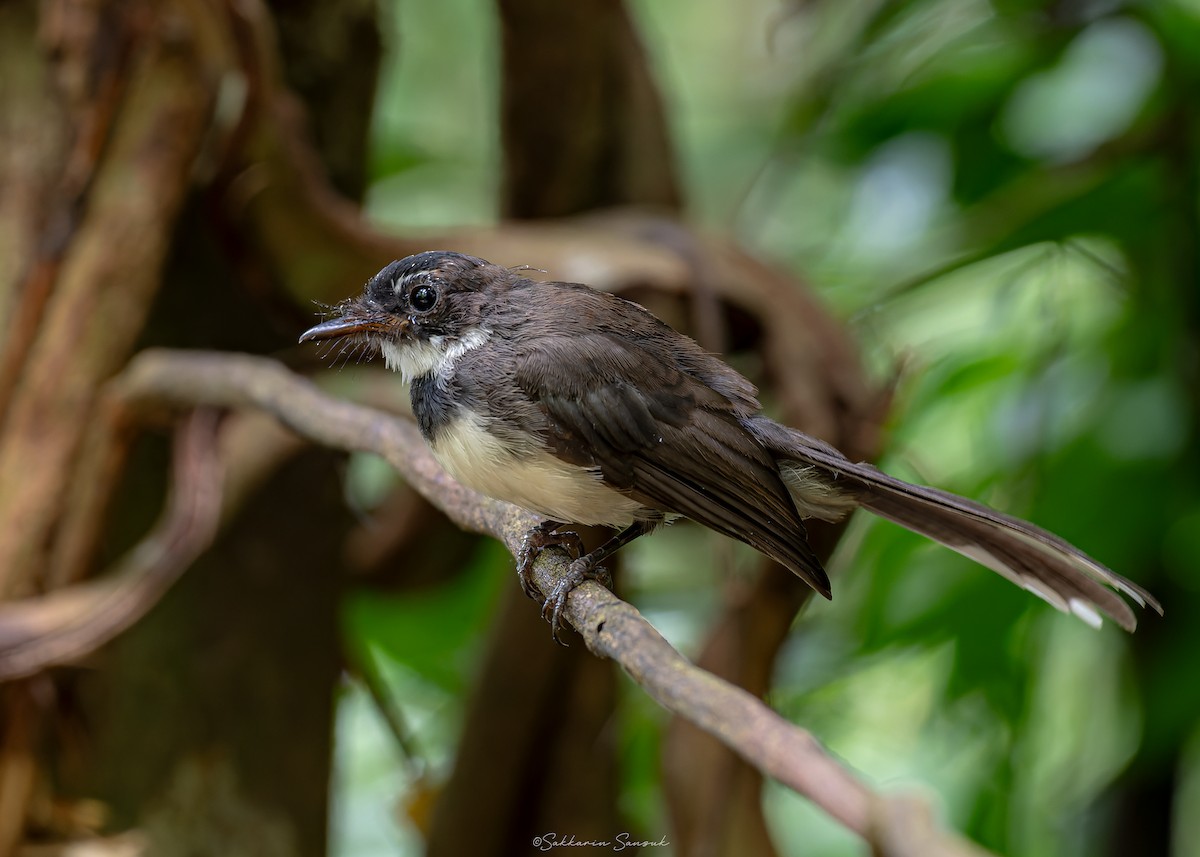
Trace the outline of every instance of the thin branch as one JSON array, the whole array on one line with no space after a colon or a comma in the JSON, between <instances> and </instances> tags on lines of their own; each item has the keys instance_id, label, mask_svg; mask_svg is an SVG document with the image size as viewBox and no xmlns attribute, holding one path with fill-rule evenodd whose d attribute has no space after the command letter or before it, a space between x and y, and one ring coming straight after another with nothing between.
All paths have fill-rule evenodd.
<instances>
[{"instance_id":1,"label":"thin branch","mask_svg":"<svg viewBox=\"0 0 1200 857\"><path fill-rule=\"evenodd\" d=\"M350 647L349 670L367 692L392 739L410 768L413 781L426 775L427 766L424 758L417 747L411 730L400 707L386 685L372 652L367 647Z\"/></svg>"},{"instance_id":2,"label":"thin branch","mask_svg":"<svg viewBox=\"0 0 1200 857\"><path fill-rule=\"evenodd\" d=\"M143 616L211 543L219 525L222 495L222 469L216 446L217 413L206 409L195 411L178 429L174 451L173 482L165 510L158 525L105 576L52 591L42 596L0 604L0 681L29 676L50 666L75 661L103 645Z\"/></svg>"},{"instance_id":3,"label":"thin branch","mask_svg":"<svg viewBox=\"0 0 1200 857\"><path fill-rule=\"evenodd\" d=\"M692 665L663 639L635 608L590 581L571 592L565 616L593 653L615 660L660 704L716 736L754 766L809 799L838 822L871 843L877 854L967 855L985 853L966 842L913 819L927 815L925 808L914 812L912 798L883 797L826 752L810 733L784 720L753 695ZM139 354L112 386L112 393L130 407L257 407L269 412L300 435L321 444L344 449L375 452L385 458L417 490L463 528L497 538L515 555L525 533L538 519L516 507L480 496L452 480L432 458L414 425L384 412L335 399L273 361L255 357L202 352L151 350ZM534 566L535 581L548 592L570 565L566 552L553 548L543 552Z\"/></svg>"}]
</instances>

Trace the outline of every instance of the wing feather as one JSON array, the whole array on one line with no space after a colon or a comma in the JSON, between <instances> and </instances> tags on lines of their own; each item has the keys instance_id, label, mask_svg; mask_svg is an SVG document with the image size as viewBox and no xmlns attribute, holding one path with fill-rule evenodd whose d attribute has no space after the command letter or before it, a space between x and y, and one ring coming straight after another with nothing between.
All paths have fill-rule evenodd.
<instances>
[{"instance_id":1,"label":"wing feather","mask_svg":"<svg viewBox=\"0 0 1200 857\"><path fill-rule=\"evenodd\" d=\"M544 336L518 360L517 383L541 409L544 416L541 433L548 447L559 457L579 465L598 468L606 484L652 508L684 516L748 544L788 567L828 598L829 580L808 543L805 529L771 454L746 430L739 418L738 405L654 350L654 343L593 333L569 338ZM587 360L587 355L602 351L604 360Z\"/></svg>"}]
</instances>

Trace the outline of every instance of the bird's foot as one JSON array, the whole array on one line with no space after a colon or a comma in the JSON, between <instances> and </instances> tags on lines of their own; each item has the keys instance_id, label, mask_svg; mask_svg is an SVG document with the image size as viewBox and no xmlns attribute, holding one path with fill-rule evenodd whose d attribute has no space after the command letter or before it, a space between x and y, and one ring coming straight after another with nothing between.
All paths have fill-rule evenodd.
<instances>
[{"instance_id":1,"label":"bird's foot","mask_svg":"<svg viewBox=\"0 0 1200 857\"><path fill-rule=\"evenodd\" d=\"M517 571L522 588L527 597L536 600L543 600L543 594L532 577L533 562L544 548L552 546L562 547L576 559L584 555L584 546L578 533L572 531L556 532L562 523L551 520L546 520L532 528L526 533L517 557Z\"/></svg>"},{"instance_id":2,"label":"bird's foot","mask_svg":"<svg viewBox=\"0 0 1200 857\"><path fill-rule=\"evenodd\" d=\"M588 580L594 580L607 588L612 587L612 577L606 569L597 565L598 560L591 555L585 555L574 560L568 568L566 575L557 582L544 601L541 613L543 618L551 625L553 641L564 646L568 645L559 637L559 631L564 627L563 614L568 596L578 586Z\"/></svg>"}]
</instances>

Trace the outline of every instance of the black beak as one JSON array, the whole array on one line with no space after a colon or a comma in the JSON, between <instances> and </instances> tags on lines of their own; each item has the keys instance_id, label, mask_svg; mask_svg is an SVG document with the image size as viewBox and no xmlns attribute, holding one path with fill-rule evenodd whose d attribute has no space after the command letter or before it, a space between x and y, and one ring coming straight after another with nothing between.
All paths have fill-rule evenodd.
<instances>
[{"instance_id":1,"label":"black beak","mask_svg":"<svg viewBox=\"0 0 1200 857\"><path fill-rule=\"evenodd\" d=\"M342 314L337 318L327 320L305 331L299 339L300 343L359 334L394 334L402 320L395 318L383 311L370 306L361 299L354 299L346 302L339 306Z\"/></svg>"}]
</instances>

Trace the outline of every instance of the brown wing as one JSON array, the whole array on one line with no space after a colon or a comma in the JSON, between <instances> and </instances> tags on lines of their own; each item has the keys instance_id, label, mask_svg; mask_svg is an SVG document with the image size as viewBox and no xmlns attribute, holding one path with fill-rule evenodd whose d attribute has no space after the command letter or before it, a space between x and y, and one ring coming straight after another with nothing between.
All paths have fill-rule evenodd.
<instances>
[{"instance_id":1,"label":"brown wing","mask_svg":"<svg viewBox=\"0 0 1200 857\"><path fill-rule=\"evenodd\" d=\"M671 339L624 336L610 331L538 337L535 343L523 343L517 362L516 383L536 404L546 419L538 432L558 457L576 464L598 468L606 484L653 508L686 516L718 532L743 541L789 568L827 598L830 582L807 541L806 532L770 453L743 428L737 413L747 409L745 402L734 403L679 364ZM712 358L702 366L706 371L727 373L738 381L730 388L751 389L749 383ZM683 337L686 361L695 364L702 352Z\"/></svg>"}]
</instances>

